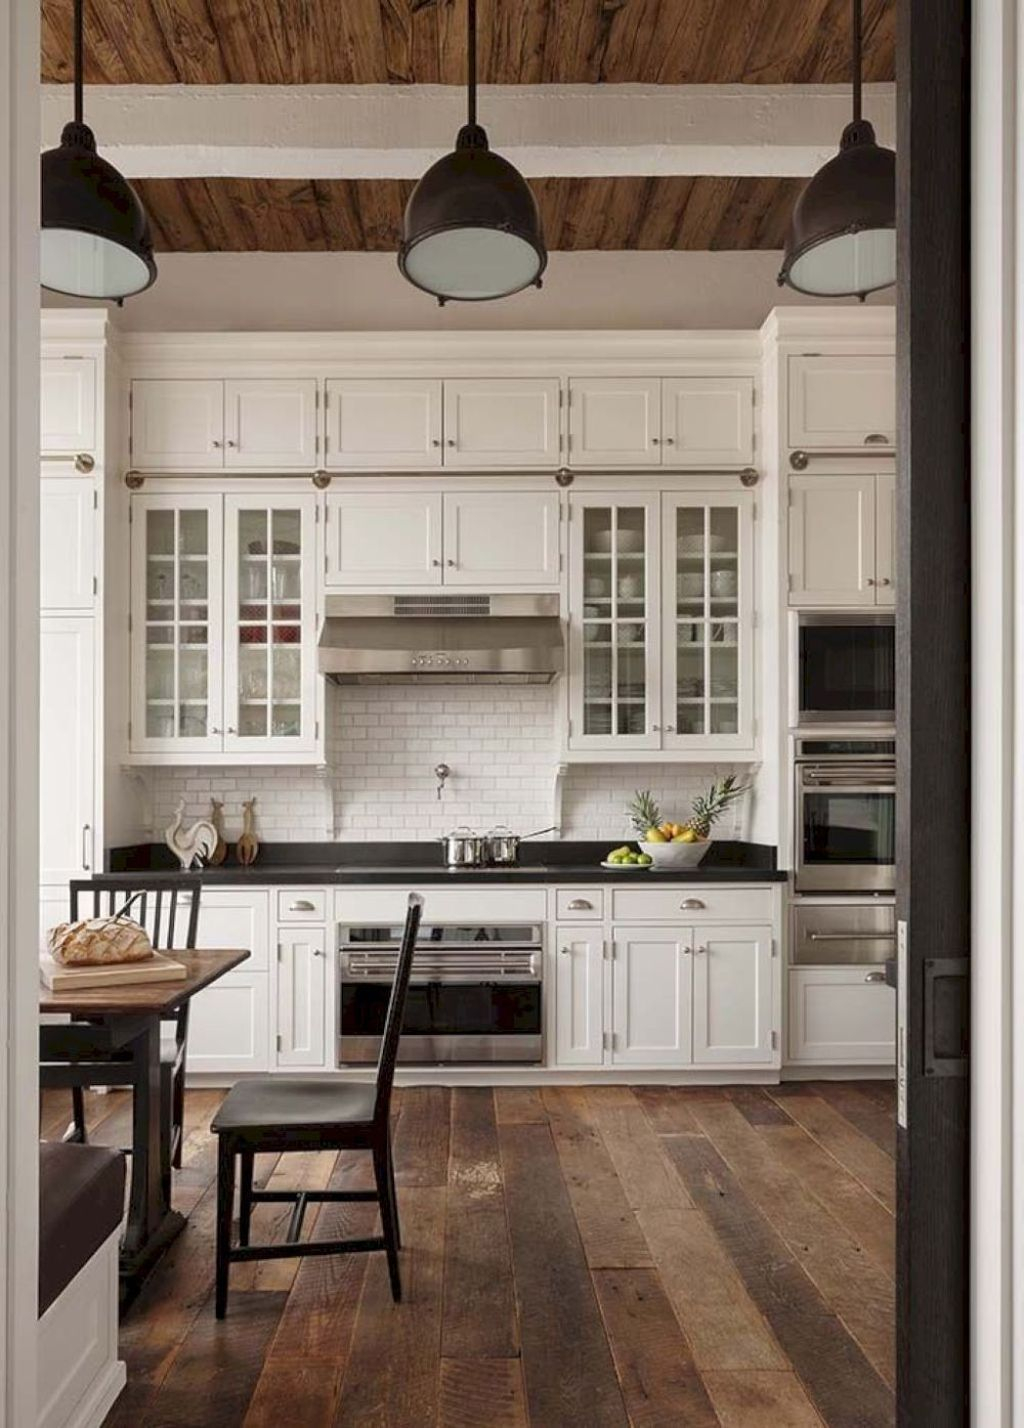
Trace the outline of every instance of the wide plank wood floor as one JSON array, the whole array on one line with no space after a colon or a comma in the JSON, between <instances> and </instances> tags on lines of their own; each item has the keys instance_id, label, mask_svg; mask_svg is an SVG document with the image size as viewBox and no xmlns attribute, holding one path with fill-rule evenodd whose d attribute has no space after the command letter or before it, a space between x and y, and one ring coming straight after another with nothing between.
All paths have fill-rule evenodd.
<instances>
[{"instance_id":1,"label":"wide plank wood floor","mask_svg":"<svg viewBox=\"0 0 1024 1428\"><path fill-rule=\"evenodd\" d=\"M123 1318L121 1338L129 1384L107 1422L114 1428L278 1428L686 1428L885 1428L894 1422L894 1103L891 1085L847 1082L790 1084L776 1088L594 1087L407 1089L397 1092L395 1146L403 1236L403 1303L391 1304L383 1255L235 1266L228 1320L218 1325L212 1314L215 1149L207 1128L220 1093L189 1093L184 1168L176 1175L175 1200L190 1221ZM358 1188L369 1183L367 1157L347 1154L258 1159L258 1181ZM130 1128L127 1094L90 1097L89 1118L95 1140L123 1144ZM309 1234L367 1234L375 1207L334 1204L307 1218ZM44 1104L43 1135L60 1133L67 1109L56 1092ZM260 1237L281 1238L287 1216L262 1205Z\"/></svg>"}]
</instances>

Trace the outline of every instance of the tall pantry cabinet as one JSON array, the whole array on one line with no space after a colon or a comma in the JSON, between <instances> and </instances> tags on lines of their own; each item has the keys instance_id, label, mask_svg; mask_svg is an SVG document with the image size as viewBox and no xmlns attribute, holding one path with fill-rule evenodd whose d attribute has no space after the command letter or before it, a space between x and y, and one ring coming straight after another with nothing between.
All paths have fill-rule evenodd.
<instances>
[{"instance_id":1,"label":"tall pantry cabinet","mask_svg":"<svg viewBox=\"0 0 1024 1428\"><path fill-rule=\"evenodd\" d=\"M104 839L104 769L103 546L104 476L109 444L116 445L116 426L110 425L111 442L106 442L104 413L109 381L106 316L102 314L44 314L42 340L40 458L40 628L39 661L40 806L39 829L41 931L68 917L68 882L102 870Z\"/></svg>"}]
</instances>

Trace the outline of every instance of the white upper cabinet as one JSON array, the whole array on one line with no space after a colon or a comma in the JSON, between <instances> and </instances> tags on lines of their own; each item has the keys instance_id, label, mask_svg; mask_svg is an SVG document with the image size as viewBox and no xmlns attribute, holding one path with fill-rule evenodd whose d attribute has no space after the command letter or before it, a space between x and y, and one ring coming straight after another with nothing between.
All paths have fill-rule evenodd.
<instances>
[{"instance_id":1,"label":"white upper cabinet","mask_svg":"<svg viewBox=\"0 0 1024 1428\"><path fill-rule=\"evenodd\" d=\"M694 928L693 967L693 1059L696 1064L755 1064L772 1062L772 928L714 926L707 929Z\"/></svg>"},{"instance_id":2,"label":"white upper cabinet","mask_svg":"<svg viewBox=\"0 0 1024 1428\"><path fill-rule=\"evenodd\" d=\"M540 585L557 586L559 577L560 501L556 492L519 491L515 492L446 492L443 499L444 525L444 584L449 586L486 584L496 589Z\"/></svg>"},{"instance_id":3,"label":"white upper cabinet","mask_svg":"<svg viewBox=\"0 0 1024 1428\"><path fill-rule=\"evenodd\" d=\"M793 448L858 448L868 444L883 451L895 443L895 361L891 355L822 355L790 357L788 363L788 445Z\"/></svg>"},{"instance_id":4,"label":"white upper cabinet","mask_svg":"<svg viewBox=\"0 0 1024 1428\"><path fill-rule=\"evenodd\" d=\"M869 606L875 604L875 475L803 475L789 477L789 597L791 605Z\"/></svg>"},{"instance_id":5,"label":"white upper cabinet","mask_svg":"<svg viewBox=\"0 0 1024 1428\"><path fill-rule=\"evenodd\" d=\"M214 468L223 465L224 419L224 383L218 380L141 379L132 381L131 390L131 463L138 470L177 471Z\"/></svg>"},{"instance_id":6,"label":"white upper cabinet","mask_svg":"<svg viewBox=\"0 0 1024 1428\"><path fill-rule=\"evenodd\" d=\"M560 386L558 378L473 378L444 381L444 466L455 469L518 468L543 467L555 469L560 465Z\"/></svg>"},{"instance_id":7,"label":"white upper cabinet","mask_svg":"<svg viewBox=\"0 0 1024 1428\"><path fill-rule=\"evenodd\" d=\"M896 548L896 513L895 509L896 479L894 473L878 474L876 481L876 534L875 585L876 605L895 605Z\"/></svg>"},{"instance_id":8,"label":"white upper cabinet","mask_svg":"<svg viewBox=\"0 0 1024 1428\"><path fill-rule=\"evenodd\" d=\"M690 928L617 927L614 932L612 1015L613 1038L611 1062L616 1065L661 1066L685 1065L692 1060L691 1000L692 993Z\"/></svg>"},{"instance_id":9,"label":"white upper cabinet","mask_svg":"<svg viewBox=\"0 0 1024 1428\"><path fill-rule=\"evenodd\" d=\"M317 384L315 379L271 379L227 380L224 385L224 467L242 470L265 469L282 470L293 468L311 470L317 463L318 440L317 423Z\"/></svg>"},{"instance_id":10,"label":"white upper cabinet","mask_svg":"<svg viewBox=\"0 0 1024 1428\"><path fill-rule=\"evenodd\" d=\"M65 885L71 879L89 876L95 869L96 721L94 702L94 620L79 616L45 616L40 623L40 883Z\"/></svg>"},{"instance_id":11,"label":"white upper cabinet","mask_svg":"<svg viewBox=\"0 0 1024 1428\"><path fill-rule=\"evenodd\" d=\"M662 380L662 443L664 464L697 467L733 466L752 463L754 453L753 411L754 407L754 382L752 377L688 377Z\"/></svg>"},{"instance_id":12,"label":"white upper cabinet","mask_svg":"<svg viewBox=\"0 0 1024 1428\"><path fill-rule=\"evenodd\" d=\"M326 587L395 586L439 585L442 581L442 495L438 492L425 491L401 492L329 492L326 502L325 541L326 545L325 578Z\"/></svg>"},{"instance_id":13,"label":"white upper cabinet","mask_svg":"<svg viewBox=\"0 0 1024 1428\"><path fill-rule=\"evenodd\" d=\"M442 461L442 383L438 380L398 379L328 379L325 389L326 428L325 465L327 469L425 469L439 467Z\"/></svg>"},{"instance_id":14,"label":"white upper cabinet","mask_svg":"<svg viewBox=\"0 0 1024 1428\"><path fill-rule=\"evenodd\" d=\"M573 467L604 467L661 465L661 380L657 378L627 377L590 377L569 379L569 464Z\"/></svg>"},{"instance_id":15,"label":"white upper cabinet","mask_svg":"<svg viewBox=\"0 0 1024 1428\"><path fill-rule=\"evenodd\" d=\"M94 583L96 571L96 522L95 495L92 479L77 477L44 477L40 483L40 602L43 611L65 611L92 612L95 598Z\"/></svg>"},{"instance_id":16,"label":"white upper cabinet","mask_svg":"<svg viewBox=\"0 0 1024 1428\"><path fill-rule=\"evenodd\" d=\"M253 751L263 755L313 753L316 749L317 674L316 669L316 583L315 494L224 497L224 679L223 746L226 753L241 755Z\"/></svg>"},{"instance_id":17,"label":"white upper cabinet","mask_svg":"<svg viewBox=\"0 0 1024 1428\"><path fill-rule=\"evenodd\" d=\"M893 606L895 593L895 476L891 474L804 474L789 477L789 602L791 606Z\"/></svg>"},{"instance_id":18,"label":"white upper cabinet","mask_svg":"<svg viewBox=\"0 0 1024 1428\"><path fill-rule=\"evenodd\" d=\"M93 358L71 357L67 358L42 358L41 365L40 414L41 418L41 451L43 456L92 452L96 445L96 366Z\"/></svg>"}]
</instances>

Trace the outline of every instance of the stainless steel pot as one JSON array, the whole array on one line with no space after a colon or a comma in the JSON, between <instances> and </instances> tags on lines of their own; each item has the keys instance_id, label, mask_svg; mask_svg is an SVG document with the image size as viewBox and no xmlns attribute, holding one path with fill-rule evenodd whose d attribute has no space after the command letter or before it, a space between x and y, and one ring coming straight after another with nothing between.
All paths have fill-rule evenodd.
<instances>
[{"instance_id":1,"label":"stainless steel pot","mask_svg":"<svg viewBox=\"0 0 1024 1428\"><path fill-rule=\"evenodd\" d=\"M555 826L536 831L526 835L516 835L505 826L499 825L489 831L486 837L488 862L493 866L515 866L518 859L519 845L524 838L535 838L547 833L559 831Z\"/></svg>"},{"instance_id":2,"label":"stainless steel pot","mask_svg":"<svg viewBox=\"0 0 1024 1428\"><path fill-rule=\"evenodd\" d=\"M471 868L484 866L487 858L487 838L474 832L466 826L460 826L443 836L440 840L444 849L445 862L448 867L459 868Z\"/></svg>"}]
</instances>

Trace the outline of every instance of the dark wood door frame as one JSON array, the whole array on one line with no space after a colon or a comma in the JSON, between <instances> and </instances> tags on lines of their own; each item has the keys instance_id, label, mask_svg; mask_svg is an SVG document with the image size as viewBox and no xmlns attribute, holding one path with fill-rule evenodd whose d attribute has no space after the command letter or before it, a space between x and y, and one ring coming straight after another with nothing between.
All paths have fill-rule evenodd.
<instances>
[{"instance_id":1,"label":"dark wood door frame","mask_svg":"<svg viewBox=\"0 0 1024 1428\"><path fill-rule=\"evenodd\" d=\"M969 0L898 0L897 80L899 276L897 294L898 431L897 686L897 917L908 929L904 972L907 1124L898 1130L898 1421L902 1428L958 1428L967 1421L969 1300L969 1078L961 1039L967 1000L970 941L970 642L969 253Z\"/></svg>"}]
</instances>

